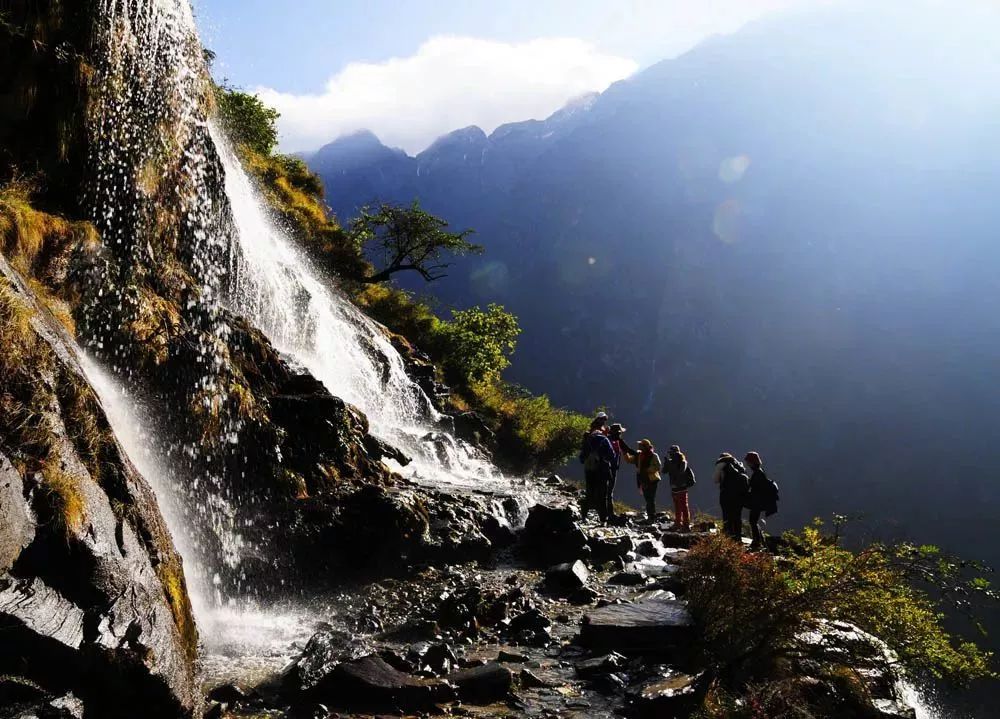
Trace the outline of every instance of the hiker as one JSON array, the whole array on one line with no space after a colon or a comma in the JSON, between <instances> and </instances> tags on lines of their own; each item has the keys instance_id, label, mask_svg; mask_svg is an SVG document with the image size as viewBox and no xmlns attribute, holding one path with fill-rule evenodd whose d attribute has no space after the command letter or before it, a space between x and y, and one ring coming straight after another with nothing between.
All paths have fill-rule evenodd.
<instances>
[{"instance_id":1,"label":"hiker","mask_svg":"<svg viewBox=\"0 0 1000 719\"><path fill-rule=\"evenodd\" d=\"M583 436L579 460L584 464L585 482L585 492L581 510L581 519L586 520L590 510L594 508L603 523L607 520L606 488L610 481L612 465L614 461L614 449L605 433L608 416L602 411L591 423L589 430Z\"/></svg>"},{"instance_id":2,"label":"hiker","mask_svg":"<svg viewBox=\"0 0 1000 719\"><path fill-rule=\"evenodd\" d=\"M716 461L713 477L720 490L720 499L725 533L736 541L742 541L742 511L747 498L748 490L748 477L742 464L730 452L723 452Z\"/></svg>"},{"instance_id":3,"label":"hiker","mask_svg":"<svg viewBox=\"0 0 1000 719\"><path fill-rule=\"evenodd\" d=\"M637 472L637 484L646 502L646 508L647 518L650 523L654 522L656 514L655 501L655 495L660 479L661 461L649 439L642 439L637 444L638 453L633 453L630 461L636 464Z\"/></svg>"},{"instance_id":4,"label":"hiker","mask_svg":"<svg viewBox=\"0 0 1000 719\"><path fill-rule=\"evenodd\" d=\"M745 457L745 462L752 472L749 481L749 492L747 505L750 510L749 519L752 535L751 550L761 549L764 545L763 526L765 522L760 515L769 516L777 512L777 504L779 497L778 487L776 483L769 479L763 469L761 456L756 452L751 450Z\"/></svg>"},{"instance_id":5,"label":"hiker","mask_svg":"<svg viewBox=\"0 0 1000 719\"><path fill-rule=\"evenodd\" d=\"M688 491L696 484L695 475L679 445L671 445L666 456L665 466L670 480L670 484L675 513L674 520L674 528L685 532L690 531L691 521Z\"/></svg>"},{"instance_id":6,"label":"hiker","mask_svg":"<svg viewBox=\"0 0 1000 719\"><path fill-rule=\"evenodd\" d=\"M627 429L621 423L613 423L608 430L608 437L611 442L615 457L612 466L611 478L606 488L606 494L605 498L608 521L612 521L616 519L613 506L613 497L618 473L623 460L634 464L635 451L630 448L625 441L623 436Z\"/></svg>"}]
</instances>

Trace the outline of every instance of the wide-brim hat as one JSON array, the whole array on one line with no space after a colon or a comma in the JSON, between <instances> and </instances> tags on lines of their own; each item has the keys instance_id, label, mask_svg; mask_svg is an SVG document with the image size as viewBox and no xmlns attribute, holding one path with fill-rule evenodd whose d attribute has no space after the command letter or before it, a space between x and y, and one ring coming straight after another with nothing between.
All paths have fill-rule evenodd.
<instances>
[{"instance_id":1,"label":"wide-brim hat","mask_svg":"<svg viewBox=\"0 0 1000 719\"><path fill-rule=\"evenodd\" d=\"M637 446L642 447L647 447L652 448L652 442L648 439L642 439L637 442Z\"/></svg>"},{"instance_id":2,"label":"wide-brim hat","mask_svg":"<svg viewBox=\"0 0 1000 719\"><path fill-rule=\"evenodd\" d=\"M619 423L615 423L610 425L609 432L615 433L615 432L619 433L623 433L627 431L626 427Z\"/></svg>"}]
</instances>

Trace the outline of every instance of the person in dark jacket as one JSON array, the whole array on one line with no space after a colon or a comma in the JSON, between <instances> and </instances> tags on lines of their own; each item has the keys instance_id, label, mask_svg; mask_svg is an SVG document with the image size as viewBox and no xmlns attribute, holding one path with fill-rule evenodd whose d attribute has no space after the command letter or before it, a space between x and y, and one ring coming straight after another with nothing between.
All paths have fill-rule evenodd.
<instances>
[{"instance_id":1,"label":"person in dark jacket","mask_svg":"<svg viewBox=\"0 0 1000 719\"><path fill-rule=\"evenodd\" d=\"M655 497L657 488L661 478L660 472L661 468L661 462L650 440L642 439L637 444L638 453L633 453L629 460L636 465L637 475L637 485L645 500L646 506L647 519L651 524L655 519L656 512L655 505Z\"/></svg>"},{"instance_id":2,"label":"person in dark jacket","mask_svg":"<svg viewBox=\"0 0 1000 719\"><path fill-rule=\"evenodd\" d=\"M724 530L728 536L737 541L742 541L742 513L747 497L748 478L743 466L731 453L723 452L716 461L713 479L720 489L720 503L723 516Z\"/></svg>"},{"instance_id":3,"label":"person in dark jacket","mask_svg":"<svg viewBox=\"0 0 1000 719\"><path fill-rule=\"evenodd\" d=\"M758 452L750 451L745 457L745 461L751 472L749 483L749 494L747 504L750 510L749 519L752 535L751 549L761 549L764 545L763 526L765 522L761 515L769 516L777 511L777 486L767 476L762 467L762 460Z\"/></svg>"},{"instance_id":4,"label":"person in dark jacket","mask_svg":"<svg viewBox=\"0 0 1000 719\"><path fill-rule=\"evenodd\" d=\"M611 478L607 486L604 500L606 504L606 515L610 522L616 519L613 506L613 497L618 473L621 467L622 461L632 462L636 452L627 445L624 439L626 429L621 423L615 423L610 425L608 432L608 437L611 442L615 457L612 466Z\"/></svg>"},{"instance_id":5,"label":"person in dark jacket","mask_svg":"<svg viewBox=\"0 0 1000 719\"><path fill-rule=\"evenodd\" d=\"M669 478L675 513L675 528L690 532L691 519L688 493L690 489L696 482L695 475L686 458L679 446L674 445L669 448L666 458L665 467Z\"/></svg>"},{"instance_id":6,"label":"person in dark jacket","mask_svg":"<svg viewBox=\"0 0 1000 719\"><path fill-rule=\"evenodd\" d=\"M612 466L615 459L612 445L605 432L608 416L601 412L591 423L590 430L584 434L579 458L584 465L585 481L585 492L581 510L582 520L586 519L591 508L595 510L602 522L607 522L606 488L610 482Z\"/></svg>"}]
</instances>

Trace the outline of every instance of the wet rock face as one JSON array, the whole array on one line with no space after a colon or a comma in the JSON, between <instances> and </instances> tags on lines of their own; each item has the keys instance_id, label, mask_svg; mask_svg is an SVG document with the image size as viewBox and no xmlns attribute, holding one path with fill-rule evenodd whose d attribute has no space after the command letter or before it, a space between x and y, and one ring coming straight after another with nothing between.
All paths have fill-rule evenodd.
<instances>
[{"instance_id":1,"label":"wet rock face","mask_svg":"<svg viewBox=\"0 0 1000 719\"><path fill-rule=\"evenodd\" d=\"M197 637L186 593L183 569L150 489L122 452L76 360L72 341L39 304L14 271L0 257L0 291L26 321L1 318L6 353L24 353L15 373L0 373L0 394L16 399L5 410L25 417L31 431L0 434L0 584L0 674L31 684L53 700L71 692L95 716L129 716L140 702L149 717L184 717L193 713L196 706L194 671ZM39 389L28 398L19 392L26 383Z\"/></svg>"}]
</instances>

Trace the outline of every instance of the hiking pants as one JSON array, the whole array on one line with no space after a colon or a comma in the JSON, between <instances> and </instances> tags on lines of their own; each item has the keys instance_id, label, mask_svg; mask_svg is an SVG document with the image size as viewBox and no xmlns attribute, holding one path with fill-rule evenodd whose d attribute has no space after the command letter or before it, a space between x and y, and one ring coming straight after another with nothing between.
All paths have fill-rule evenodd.
<instances>
[{"instance_id":1,"label":"hiking pants","mask_svg":"<svg viewBox=\"0 0 1000 719\"><path fill-rule=\"evenodd\" d=\"M752 546L756 547L760 547L764 546L764 538L762 530L765 522L762 517L763 511L755 508L750 511L749 519L752 535Z\"/></svg>"},{"instance_id":2,"label":"hiking pants","mask_svg":"<svg viewBox=\"0 0 1000 719\"><path fill-rule=\"evenodd\" d=\"M674 504L675 514L675 523L685 527L690 527L691 521L688 490L672 491L672 496Z\"/></svg>"},{"instance_id":3,"label":"hiking pants","mask_svg":"<svg viewBox=\"0 0 1000 719\"><path fill-rule=\"evenodd\" d=\"M646 504L646 510L647 518L652 522L655 518L656 514L655 499L657 488L659 483L654 481L645 483L642 486L642 491Z\"/></svg>"},{"instance_id":4,"label":"hiking pants","mask_svg":"<svg viewBox=\"0 0 1000 719\"><path fill-rule=\"evenodd\" d=\"M722 510L725 534L738 541L742 540L742 513L743 509L742 502L738 504L734 503L728 503L722 504Z\"/></svg>"},{"instance_id":5,"label":"hiking pants","mask_svg":"<svg viewBox=\"0 0 1000 719\"><path fill-rule=\"evenodd\" d=\"M605 519L613 519L615 515L613 504L613 495L616 482L616 475L612 474L606 478L604 499L605 505Z\"/></svg>"},{"instance_id":6,"label":"hiking pants","mask_svg":"<svg viewBox=\"0 0 1000 719\"><path fill-rule=\"evenodd\" d=\"M600 474L595 471L593 472L585 472L585 491L580 512L582 521L586 519L591 509L596 509L599 516L600 514L598 501L599 495L598 486Z\"/></svg>"}]
</instances>

